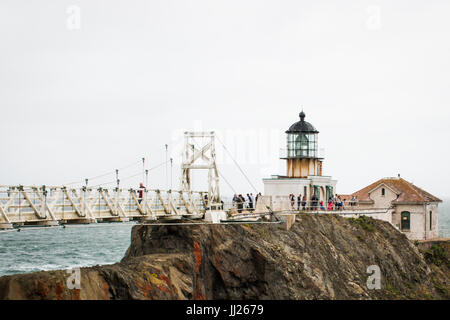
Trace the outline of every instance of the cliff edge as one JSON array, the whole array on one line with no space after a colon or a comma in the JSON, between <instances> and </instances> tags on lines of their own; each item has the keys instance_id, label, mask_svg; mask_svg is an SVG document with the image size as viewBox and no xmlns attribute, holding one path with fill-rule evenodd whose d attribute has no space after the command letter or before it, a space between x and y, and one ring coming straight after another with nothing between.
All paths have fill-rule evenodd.
<instances>
[{"instance_id":1,"label":"cliff edge","mask_svg":"<svg viewBox=\"0 0 450 320\"><path fill-rule=\"evenodd\" d=\"M387 222L364 217L356 219L347 219L334 215L320 215L302 214L288 231L279 224L177 225L135 225L132 230L132 242L121 262L115 264L80 269L80 288L69 289L68 280L69 275L65 270L6 276L0 278L0 299L449 299L450 279L448 253L450 243L444 242L420 249L419 243L414 244ZM374 265L380 268L381 289L369 289L367 285L368 273L367 268Z\"/></svg>"}]
</instances>

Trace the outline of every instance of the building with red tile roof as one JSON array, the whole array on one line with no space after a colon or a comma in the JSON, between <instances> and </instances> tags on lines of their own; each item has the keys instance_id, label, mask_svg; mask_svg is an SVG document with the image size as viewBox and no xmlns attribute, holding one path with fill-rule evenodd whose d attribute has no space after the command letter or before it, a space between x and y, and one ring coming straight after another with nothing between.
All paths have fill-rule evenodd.
<instances>
[{"instance_id":1,"label":"building with red tile roof","mask_svg":"<svg viewBox=\"0 0 450 320\"><path fill-rule=\"evenodd\" d=\"M392 218L391 223L401 231L405 233L409 239L429 239L438 237L438 205L442 200L404 179L399 176L396 177L383 178L349 195L342 195L347 198L357 197L358 208L377 209L385 208L391 210L392 214Z\"/></svg>"},{"instance_id":2,"label":"building with red tile roof","mask_svg":"<svg viewBox=\"0 0 450 320\"><path fill-rule=\"evenodd\" d=\"M374 200L369 195L376 189L383 185L384 187L389 189L397 195L397 198L392 202L399 203L413 203L436 202L441 202L443 201L420 188L400 177L396 178L383 178L350 195L351 196L356 196L359 202L369 202L373 203Z\"/></svg>"}]
</instances>

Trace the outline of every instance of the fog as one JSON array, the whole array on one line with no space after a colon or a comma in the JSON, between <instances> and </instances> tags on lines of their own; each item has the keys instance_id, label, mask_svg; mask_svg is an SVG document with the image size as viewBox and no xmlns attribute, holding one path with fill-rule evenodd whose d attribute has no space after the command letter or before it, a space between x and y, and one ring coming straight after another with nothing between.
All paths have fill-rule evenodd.
<instances>
[{"instance_id":1,"label":"fog","mask_svg":"<svg viewBox=\"0 0 450 320\"><path fill-rule=\"evenodd\" d=\"M383 177L400 176L439 197L448 197L450 118L450 41L450 2L446 1L283 1L266 0L226 1L167 1L47 1L1 0L0 5L0 184L47 185L83 183L84 179L111 173L101 178L90 180L91 185L114 181L114 169L134 165L119 172L123 178L142 172L142 157L146 158L145 167L151 168L166 162L165 143L173 160L173 167L162 165L149 172L150 188L179 187L182 135L185 130L214 130L257 189L263 191L262 178L285 173L285 163L279 159L279 148L285 147L285 130L297 120L302 107L308 121L320 131L319 144L324 156L323 173L338 180L337 193L351 193ZM222 194L255 192L220 144L216 142L218 168L233 188L221 181ZM206 189L206 174L200 173L193 178L195 189ZM123 180L124 185L136 186L143 178L139 176Z\"/></svg>"}]
</instances>

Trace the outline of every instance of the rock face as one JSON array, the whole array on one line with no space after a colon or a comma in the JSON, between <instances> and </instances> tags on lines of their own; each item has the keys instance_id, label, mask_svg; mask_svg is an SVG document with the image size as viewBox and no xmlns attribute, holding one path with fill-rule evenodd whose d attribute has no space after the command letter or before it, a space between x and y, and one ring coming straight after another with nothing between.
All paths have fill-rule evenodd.
<instances>
[{"instance_id":1,"label":"rock face","mask_svg":"<svg viewBox=\"0 0 450 320\"><path fill-rule=\"evenodd\" d=\"M429 248L425 259L417 247L387 222L367 218L345 219L335 215L301 215L288 232L279 224L211 225L136 225L132 231L132 242L123 260L116 264L81 269L80 289L69 289L67 285L68 274L64 271L41 272L29 274L0 277L0 299L449 299L449 264L444 251L448 249L448 242L439 245L447 248L438 252L440 264L436 265ZM368 289L367 280L371 273L367 273L367 268L372 265L379 266L381 273L381 289Z\"/></svg>"}]
</instances>

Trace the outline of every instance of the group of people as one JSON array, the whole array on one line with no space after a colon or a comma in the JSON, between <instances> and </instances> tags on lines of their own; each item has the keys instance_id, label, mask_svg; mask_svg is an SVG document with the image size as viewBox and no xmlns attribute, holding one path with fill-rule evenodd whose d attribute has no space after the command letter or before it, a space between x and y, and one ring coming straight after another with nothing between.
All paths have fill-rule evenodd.
<instances>
[{"instance_id":1,"label":"group of people","mask_svg":"<svg viewBox=\"0 0 450 320\"><path fill-rule=\"evenodd\" d=\"M293 210L295 209L305 211L306 209L327 211L338 210L343 210L345 201L342 200L340 196L336 194L328 199L327 207L325 209L324 201L319 199L315 193L314 193L309 202L305 196L300 194L296 197L292 192L289 196L290 205ZM242 194L234 194L232 201L234 206L240 214L245 209L251 211L255 210L258 198L262 196L260 192L255 196L251 193L247 193L245 198ZM142 182L138 189L138 203L141 203L144 193L146 189ZM346 202L351 206L356 206L358 201L356 195ZM204 198L206 205L208 202L208 197L205 193ZM221 203L220 208L223 209L224 202L222 200Z\"/></svg>"},{"instance_id":2,"label":"group of people","mask_svg":"<svg viewBox=\"0 0 450 320\"><path fill-rule=\"evenodd\" d=\"M301 207L303 211L304 210L306 210L307 203L306 196L302 196L300 193L297 197L293 194L290 194L289 197L291 205L291 206L294 210L296 201L297 199L297 208L299 211Z\"/></svg>"},{"instance_id":3,"label":"group of people","mask_svg":"<svg viewBox=\"0 0 450 320\"><path fill-rule=\"evenodd\" d=\"M328 204L327 209L328 211L335 210L343 210L344 208L344 203L338 195L337 194L333 197L330 197L328 200ZM323 209L321 205L321 210L324 210L324 207Z\"/></svg>"},{"instance_id":4,"label":"group of people","mask_svg":"<svg viewBox=\"0 0 450 320\"><path fill-rule=\"evenodd\" d=\"M203 195L204 203L205 208L208 208L209 206L209 201L208 194ZM220 205L217 205L213 206L213 210L215 206L216 209L223 210L224 206L224 203L221 199L220 201Z\"/></svg>"},{"instance_id":5,"label":"group of people","mask_svg":"<svg viewBox=\"0 0 450 320\"><path fill-rule=\"evenodd\" d=\"M349 201L349 205L352 206L356 206L358 201L357 197L355 196L353 196Z\"/></svg>"},{"instance_id":6,"label":"group of people","mask_svg":"<svg viewBox=\"0 0 450 320\"><path fill-rule=\"evenodd\" d=\"M236 195L238 194L234 194L232 201L235 208L237 208L238 213L240 213L243 211L244 207L250 211L252 211L256 208L256 204L258 200L258 199L261 195L261 193L258 193L255 198L251 192L250 194L246 194L246 199L242 194Z\"/></svg>"},{"instance_id":7,"label":"group of people","mask_svg":"<svg viewBox=\"0 0 450 320\"><path fill-rule=\"evenodd\" d=\"M305 211L308 208L312 210L319 210L319 209L323 211L342 210L344 209L344 201L337 194L329 198L327 203L327 207L325 207L324 201L319 199L317 195L313 194L310 201L307 201L306 196L302 196L300 193L297 197L292 192L289 196L291 207L294 211L296 209L300 211L301 210ZM353 196L348 203L352 206L357 205L357 198ZM308 202L310 203L308 206ZM294 205L297 204L297 206Z\"/></svg>"}]
</instances>

